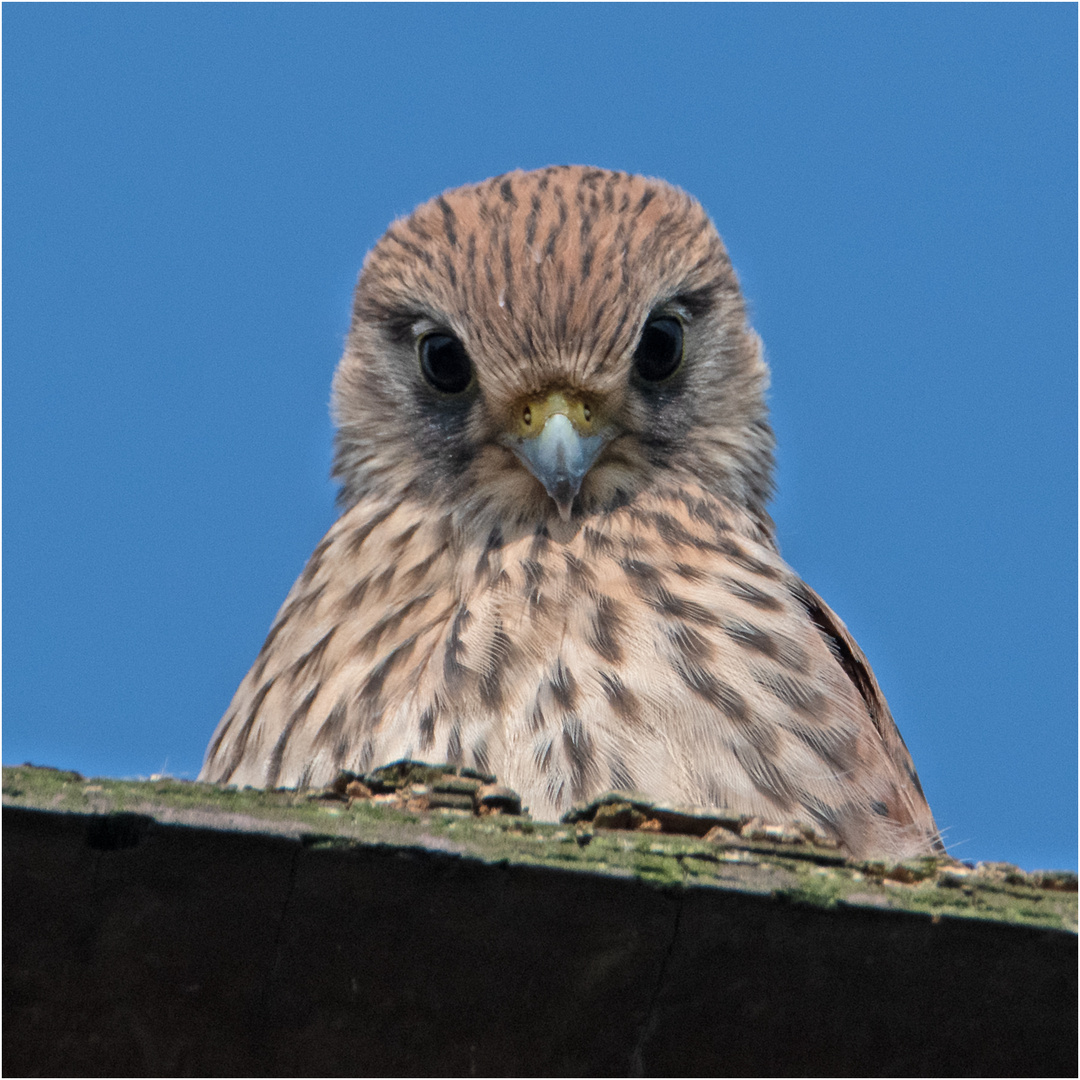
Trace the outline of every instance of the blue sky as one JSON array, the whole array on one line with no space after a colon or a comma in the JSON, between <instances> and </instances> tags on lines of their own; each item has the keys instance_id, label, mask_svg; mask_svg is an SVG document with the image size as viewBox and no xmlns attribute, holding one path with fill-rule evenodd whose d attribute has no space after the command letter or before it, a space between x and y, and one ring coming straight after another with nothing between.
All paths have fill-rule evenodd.
<instances>
[{"instance_id":1,"label":"blue sky","mask_svg":"<svg viewBox=\"0 0 1080 1080\"><path fill-rule=\"evenodd\" d=\"M583 162L667 178L701 199L727 242L773 369L772 409L779 440L779 495L774 505L783 555L844 618L873 663L955 855L1035 866L1076 867L1077 9L1072 5L412 5L14 4L3 7L4 758L120 776L197 773L206 742L305 559L334 518L328 390L347 326L351 290L364 254L392 219L442 190L517 167Z\"/></svg>"}]
</instances>

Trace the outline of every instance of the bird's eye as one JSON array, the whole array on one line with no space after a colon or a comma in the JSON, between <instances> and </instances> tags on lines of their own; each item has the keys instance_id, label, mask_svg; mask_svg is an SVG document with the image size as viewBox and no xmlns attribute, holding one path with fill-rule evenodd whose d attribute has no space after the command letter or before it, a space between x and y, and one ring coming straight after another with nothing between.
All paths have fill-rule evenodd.
<instances>
[{"instance_id":1,"label":"bird's eye","mask_svg":"<svg viewBox=\"0 0 1080 1080\"><path fill-rule=\"evenodd\" d=\"M460 394L468 388L472 381L472 365L463 345L456 337L443 333L431 333L423 336L419 343L419 358L422 371L428 382L437 389L448 394Z\"/></svg>"},{"instance_id":2,"label":"bird's eye","mask_svg":"<svg viewBox=\"0 0 1080 1080\"><path fill-rule=\"evenodd\" d=\"M676 317L664 316L649 320L643 329L634 356L634 366L640 377L649 382L658 382L667 378L677 370L681 363L683 351L683 334L681 322Z\"/></svg>"}]
</instances>

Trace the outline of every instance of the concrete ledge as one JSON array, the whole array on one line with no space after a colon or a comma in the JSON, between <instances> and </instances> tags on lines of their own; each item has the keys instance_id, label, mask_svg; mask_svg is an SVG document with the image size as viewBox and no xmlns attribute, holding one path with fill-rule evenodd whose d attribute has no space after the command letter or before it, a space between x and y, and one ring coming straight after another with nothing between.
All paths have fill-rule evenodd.
<instances>
[{"instance_id":1,"label":"concrete ledge","mask_svg":"<svg viewBox=\"0 0 1080 1080\"><path fill-rule=\"evenodd\" d=\"M326 802L284 792L231 791L174 781L124 783L24 767L4 770L4 1050L6 1075L486 1075L1071 1076L1076 1074L1077 947L1075 877L923 860L897 867L848 863L829 853L765 843L725 846L694 837L575 826L541 826L516 816L479 817L453 810L400 811L372 801Z\"/></svg>"}]
</instances>

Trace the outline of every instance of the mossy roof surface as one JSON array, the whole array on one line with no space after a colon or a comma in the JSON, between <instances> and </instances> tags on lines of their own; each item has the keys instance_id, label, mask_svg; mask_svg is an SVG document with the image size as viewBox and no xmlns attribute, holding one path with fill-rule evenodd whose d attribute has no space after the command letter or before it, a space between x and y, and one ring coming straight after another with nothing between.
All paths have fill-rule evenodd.
<instances>
[{"instance_id":1,"label":"mossy roof surface","mask_svg":"<svg viewBox=\"0 0 1080 1080\"><path fill-rule=\"evenodd\" d=\"M105 815L134 812L164 824L237 832L260 832L303 841L312 849L334 851L360 846L418 849L494 864L546 867L637 880L656 887L732 890L833 909L874 908L921 914L933 918L964 918L1077 932L1077 875L1051 871L1026 873L1006 863L963 864L948 858L926 857L892 865L881 862L856 862L815 846L727 839L722 842L684 833L605 828L585 820L558 825L536 823L524 815L492 813L481 816L464 809L426 806L424 797L406 802L391 795L357 798L346 796L344 787L323 793L228 788L164 777L143 781L85 778L76 773L27 765L3 768L3 805L68 814ZM470 784L448 778L441 788L456 795Z\"/></svg>"}]
</instances>

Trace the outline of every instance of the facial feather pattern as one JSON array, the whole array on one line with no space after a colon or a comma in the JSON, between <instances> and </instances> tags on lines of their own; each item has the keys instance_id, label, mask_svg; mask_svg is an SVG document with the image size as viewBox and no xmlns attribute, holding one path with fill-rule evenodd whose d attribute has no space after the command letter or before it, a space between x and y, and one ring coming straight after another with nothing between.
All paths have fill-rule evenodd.
<instances>
[{"instance_id":1,"label":"facial feather pattern","mask_svg":"<svg viewBox=\"0 0 1080 1080\"><path fill-rule=\"evenodd\" d=\"M764 396L769 376L727 252L697 201L660 181L579 166L509 174L446 193L391 226L366 259L356 292L349 338L333 384L341 516L313 553L211 741L201 779L265 787L324 785L345 768L359 772L403 758L474 766L516 789L537 819L556 820L571 804L613 788L638 790L661 802L724 807L777 823L810 822L854 855L904 856L934 849L938 833L907 752L868 663L840 621L779 557L766 504L772 490L773 442Z\"/></svg>"}]
</instances>

